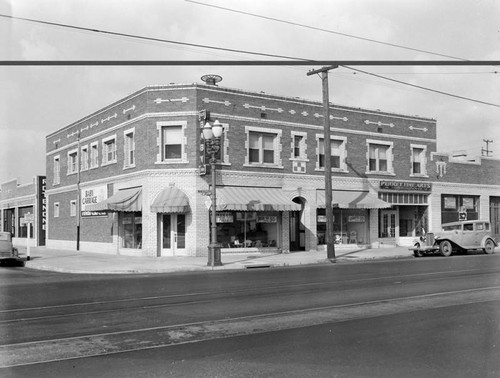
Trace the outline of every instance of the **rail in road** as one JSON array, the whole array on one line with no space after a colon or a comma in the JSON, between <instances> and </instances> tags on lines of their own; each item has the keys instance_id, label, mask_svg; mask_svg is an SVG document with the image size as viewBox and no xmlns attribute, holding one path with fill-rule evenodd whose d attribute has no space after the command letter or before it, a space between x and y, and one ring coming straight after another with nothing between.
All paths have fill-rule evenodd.
<instances>
[{"instance_id":1,"label":"rail in road","mask_svg":"<svg viewBox=\"0 0 500 378\"><path fill-rule=\"evenodd\" d=\"M105 333L69 338L42 341L0 346L0 367L9 367L101 355L105 355L137 350L155 348L213 339L276 331L287 329L339 322L371 317L375 317L427 309L440 308L480 302L500 301L500 286L485 288L445 292L409 297L344 305L313 308L305 310L268 313L258 315L195 323L179 324L170 326L140 329L128 331Z\"/></svg>"},{"instance_id":2,"label":"rail in road","mask_svg":"<svg viewBox=\"0 0 500 378\"><path fill-rule=\"evenodd\" d=\"M0 343L0 367L9 367L124 352L229 337L373 317L436 308L500 300L500 271L489 258L490 268L481 267L410 273L385 272L381 273L361 272L344 277L330 273L339 271L325 269L326 275L300 280L296 278L280 282L274 280L252 283L241 282L234 287L209 287L205 290L176 292L160 295L122 297L118 299L83 301L58 305L22 306L0 310L0 333L7 336ZM51 333L46 332L48 327L54 327Z\"/></svg>"}]
</instances>

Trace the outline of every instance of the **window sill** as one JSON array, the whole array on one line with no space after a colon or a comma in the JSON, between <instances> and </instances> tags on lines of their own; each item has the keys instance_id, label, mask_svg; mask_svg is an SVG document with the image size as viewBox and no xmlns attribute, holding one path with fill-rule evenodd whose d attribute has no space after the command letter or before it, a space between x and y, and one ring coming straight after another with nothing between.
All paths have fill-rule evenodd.
<instances>
[{"instance_id":1,"label":"window sill","mask_svg":"<svg viewBox=\"0 0 500 378\"><path fill-rule=\"evenodd\" d=\"M173 160L157 161L156 160L155 164L160 165L166 165L183 164L187 164L190 162L186 160L176 159L171 159Z\"/></svg>"},{"instance_id":2,"label":"window sill","mask_svg":"<svg viewBox=\"0 0 500 378\"><path fill-rule=\"evenodd\" d=\"M340 173L349 173L349 171L345 169L339 168L333 168L332 167L331 172ZM315 168L315 171L318 172L325 172L325 169L323 168Z\"/></svg>"},{"instance_id":3,"label":"window sill","mask_svg":"<svg viewBox=\"0 0 500 378\"><path fill-rule=\"evenodd\" d=\"M136 168L136 165L134 164L130 165L128 165L123 167L123 170L126 170Z\"/></svg>"},{"instance_id":4,"label":"window sill","mask_svg":"<svg viewBox=\"0 0 500 378\"><path fill-rule=\"evenodd\" d=\"M115 159L114 161L104 162L101 164L101 168L102 167L110 165L118 163L117 162Z\"/></svg>"},{"instance_id":5,"label":"window sill","mask_svg":"<svg viewBox=\"0 0 500 378\"><path fill-rule=\"evenodd\" d=\"M284 169L284 167L283 166L273 165L259 164L256 163L252 164L246 164L242 165L245 167L254 168L263 168L280 169Z\"/></svg>"},{"instance_id":6,"label":"window sill","mask_svg":"<svg viewBox=\"0 0 500 378\"><path fill-rule=\"evenodd\" d=\"M396 176L396 174L394 173L382 171L369 171L364 173L366 174L364 175L374 175L391 176Z\"/></svg>"},{"instance_id":7,"label":"window sill","mask_svg":"<svg viewBox=\"0 0 500 378\"><path fill-rule=\"evenodd\" d=\"M426 174L410 174L409 178L410 177L421 178L428 178L430 177Z\"/></svg>"},{"instance_id":8,"label":"window sill","mask_svg":"<svg viewBox=\"0 0 500 378\"><path fill-rule=\"evenodd\" d=\"M292 161L307 162L311 161L310 160L304 157L305 158L299 158L293 157L288 160Z\"/></svg>"}]
</instances>

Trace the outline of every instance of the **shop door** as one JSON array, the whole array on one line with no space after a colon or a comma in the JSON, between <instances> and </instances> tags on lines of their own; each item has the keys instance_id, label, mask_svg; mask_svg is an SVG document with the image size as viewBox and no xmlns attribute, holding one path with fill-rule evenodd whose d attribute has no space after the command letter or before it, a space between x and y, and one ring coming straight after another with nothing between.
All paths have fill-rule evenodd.
<instances>
[{"instance_id":1,"label":"shop door","mask_svg":"<svg viewBox=\"0 0 500 378\"><path fill-rule=\"evenodd\" d=\"M185 214L163 214L162 219L162 240L161 255L168 256L174 256L177 254L183 254L186 247L185 244L186 240L185 233L186 229Z\"/></svg>"},{"instance_id":2,"label":"shop door","mask_svg":"<svg viewBox=\"0 0 500 378\"><path fill-rule=\"evenodd\" d=\"M381 210L380 216L379 227L379 238L388 238L392 239L396 238L396 210Z\"/></svg>"}]
</instances>

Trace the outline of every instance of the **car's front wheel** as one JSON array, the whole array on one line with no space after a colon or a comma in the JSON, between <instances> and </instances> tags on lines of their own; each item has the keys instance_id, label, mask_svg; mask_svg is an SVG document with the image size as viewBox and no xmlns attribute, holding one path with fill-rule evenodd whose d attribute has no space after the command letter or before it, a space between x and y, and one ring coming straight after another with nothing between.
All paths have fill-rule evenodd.
<instances>
[{"instance_id":1,"label":"car's front wheel","mask_svg":"<svg viewBox=\"0 0 500 378\"><path fill-rule=\"evenodd\" d=\"M442 255L447 257L451 255L452 253L452 247L451 242L450 242L446 240L444 241L442 241L439 246L440 252Z\"/></svg>"},{"instance_id":2,"label":"car's front wheel","mask_svg":"<svg viewBox=\"0 0 500 378\"><path fill-rule=\"evenodd\" d=\"M414 252L413 252L415 257L422 257L423 255L422 250L421 252L421 247L420 243L415 243L414 246Z\"/></svg>"},{"instance_id":3,"label":"car's front wheel","mask_svg":"<svg viewBox=\"0 0 500 378\"><path fill-rule=\"evenodd\" d=\"M486 241L483 249L484 253L488 254L492 254L494 252L495 244L492 239L487 239Z\"/></svg>"}]
</instances>

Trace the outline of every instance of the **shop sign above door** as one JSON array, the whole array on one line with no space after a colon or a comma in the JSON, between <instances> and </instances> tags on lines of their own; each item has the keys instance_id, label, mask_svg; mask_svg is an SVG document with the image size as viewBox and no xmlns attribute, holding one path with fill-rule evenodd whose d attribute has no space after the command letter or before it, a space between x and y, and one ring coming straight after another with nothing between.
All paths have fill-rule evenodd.
<instances>
[{"instance_id":1,"label":"shop sign above door","mask_svg":"<svg viewBox=\"0 0 500 378\"><path fill-rule=\"evenodd\" d=\"M380 190L404 191L409 191L430 192L432 189L432 184L430 183L415 182L393 181L380 181Z\"/></svg>"}]
</instances>

